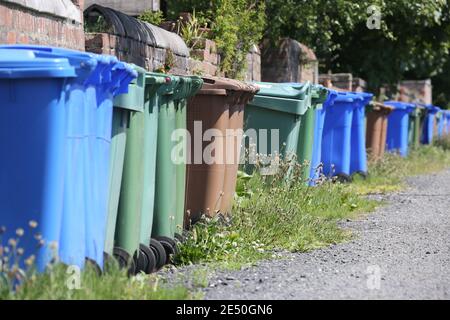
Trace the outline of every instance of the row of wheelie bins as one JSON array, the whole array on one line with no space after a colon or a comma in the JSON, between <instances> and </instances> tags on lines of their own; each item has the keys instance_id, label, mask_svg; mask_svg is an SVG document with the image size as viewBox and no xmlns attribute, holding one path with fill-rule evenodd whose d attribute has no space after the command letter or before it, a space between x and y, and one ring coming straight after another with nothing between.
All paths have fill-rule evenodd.
<instances>
[{"instance_id":1,"label":"row of wheelie bins","mask_svg":"<svg viewBox=\"0 0 450 320\"><path fill-rule=\"evenodd\" d=\"M264 158L258 164L262 174L272 174L279 163L275 162L279 157L289 164L294 158L302 167L302 173L306 183L313 185L319 176L337 176L345 180L351 179L351 175L356 173L367 175L366 139L365 132L365 107L372 99L372 94L368 93L344 92L337 92L318 85L312 85L308 83L257 83L261 89L246 108L245 117L245 131L251 138L245 143L248 150L256 150L257 156L268 155L268 160ZM246 168L250 173L255 169L255 165L251 163L251 159L247 159L249 164ZM255 130L256 132L248 134L249 130Z\"/></svg>"},{"instance_id":2,"label":"row of wheelie bins","mask_svg":"<svg viewBox=\"0 0 450 320\"><path fill-rule=\"evenodd\" d=\"M343 92L308 83L277 83L259 82L249 83L225 78L162 74L147 71L137 66L118 61L115 57L41 46L0 46L0 118L3 122L0 131L0 145L5 152L0 161L0 240L12 240L11 245L25 249L23 257L34 255L40 271L54 261L82 267L89 262L101 271L105 266L116 261L131 274L157 271L177 253L177 243L183 240L183 232L206 215L229 214L232 210L238 170L265 175L276 175L282 162L290 166L301 165L304 184L315 185L319 179L335 177L348 182L354 174L368 175L367 154L381 159L385 149L407 155L409 146L414 147L421 143L430 143L435 134L450 132L450 115L433 106L419 106L396 101L372 102L373 94L361 92Z\"/></svg>"},{"instance_id":3,"label":"row of wheelie bins","mask_svg":"<svg viewBox=\"0 0 450 320\"><path fill-rule=\"evenodd\" d=\"M239 81L216 77L180 76L149 72L139 67L121 62L114 57L42 46L1 46L0 51L0 114L3 121L0 137L0 144L6 152L0 161L0 215L1 237L23 251L23 257L35 256L40 272L55 261L82 267L89 262L101 271L110 261L117 261L132 274L139 272L149 273L162 267L176 251L176 240L182 238L184 228L197 221L202 214L213 215L218 212L226 213L230 211L235 188L239 157L245 106L258 90L256 86ZM212 142L218 146L212 149L208 158L204 152ZM225 144L225 140L232 140L234 148Z\"/></svg>"}]
</instances>

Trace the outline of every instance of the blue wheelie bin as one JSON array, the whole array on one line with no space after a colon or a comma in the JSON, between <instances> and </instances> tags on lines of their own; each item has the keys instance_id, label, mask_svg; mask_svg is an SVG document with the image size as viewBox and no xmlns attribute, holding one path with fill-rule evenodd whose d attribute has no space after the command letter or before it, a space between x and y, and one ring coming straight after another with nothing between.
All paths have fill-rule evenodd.
<instances>
[{"instance_id":1,"label":"blue wheelie bin","mask_svg":"<svg viewBox=\"0 0 450 320\"><path fill-rule=\"evenodd\" d=\"M310 185L315 185L317 179L319 179L323 169L319 168L321 163L321 155L322 137L324 125L325 117L327 110L334 102L337 97L338 93L331 89L327 89L328 93L327 100L323 103L322 108L318 108L316 111L316 115L314 131L314 137L312 158L310 176Z\"/></svg>"},{"instance_id":2,"label":"blue wheelie bin","mask_svg":"<svg viewBox=\"0 0 450 320\"><path fill-rule=\"evenodd\" d=\"M20 265L23 266L23 260L33 255L37 260L37 268L42 271L49 262L57 255L56 248L49 244L59 242L63 210L64 176L67 143L66 134L66 113L65 102L66 98L65 86L76 77L75 70L67 59L51 57L39 52L28 50L10 50L0 49L0 118L3 122L0 128L0 144L5 153L0 159L0 226L6 227L6 232L1 236L4 241L11 239L10 246L15 245L24 249L23 258ZM45 238L45 243L39 241Z\"/></svg>"},{"instance_id":3,"label":"blue wheelie bin","mask_svg":"<svg viewBox=\"0 0 450 320\"><path fill-rule=\"evenodd\" d=\"M365 150L364 107L371 99L371 94L347 92L338 92L337 96L332 105L327 108L325 118L322 138L321 157L323 165L323 173L327 176L335 176L344 181L351 181L350 173L365 173L367 169Z\"/></svg>"},{"instance_id":4,"label":"blue wheelie bin","mask_svg":"<svg viewBox=\"0 0 450 320\"><path fill-rule=\"evenodd\" d=\"M361 97L361 100L356 103L353 113L352 125L351 142L350 165L350 174L359 174L365 177L368 171L367 164L366 139L365 124L365 108L370 101L372 100L373 94L367 93L361 92L363 93L355 93Z\"/></svg>"},{"instance_id":5,"label":"blue wheelie bin","mask_svg":"<svg viewBox=\"0 0 450 320\"><path fill-rule=\"evenodd\" d=\"M424 144L431 144L433 140L434 132L434 126L436 119L436 115L441 109L438 107L429 104L425 105L421 105L424 106L426 110L426 114L421 139L421 143Z\"/></svg>"},{"instance_id":6,"label":"blue wheelie bin","mask_svg":"<svg viewBox=\"0 0 450 320\"><path fill-rule=\"evenodd\" d=\"M413 112L416 107L414 104L396 101L387 101L383 103L394 108L388 118L387 141L386 150L392 152L398 152L401 156L406 157L408 154L408 138L409 118L409 114Z\"/></svg>"},{"instance_id":7,"label":"blue wheelie bin","mask_svg":"<svg viewBox=\"0 0 450 320\"><path fill-rule=\"evenodd\" d=\"M67 59L76 72L76 77L68 81L63 89L65 94L65 140L64 185L61 230L58 244L59 259L64 263L82 267L86 259L94 261L101 267L103 263L103 250L106 224L109 177L109 146L111 138L112 114L112 101L114 96L126 92L129 83L136 75L129 65L120 62L114 57L58 48L38 46L1 46L13 50L32 50L42 56Z\"/></svg>"}]
</instances>

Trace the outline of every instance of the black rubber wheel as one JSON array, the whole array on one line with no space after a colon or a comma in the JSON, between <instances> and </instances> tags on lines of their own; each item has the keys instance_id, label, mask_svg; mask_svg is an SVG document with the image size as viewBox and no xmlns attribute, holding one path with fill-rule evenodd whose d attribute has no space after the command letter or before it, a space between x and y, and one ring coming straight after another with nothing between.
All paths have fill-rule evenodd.
<instances>
[{"instance_id":1,"label":"black rubber wheel","mask_svg":"<svg viewBox=\"0 0 450 320\"><path fill-rule=\"evenodd\" d=\"M166 263L164 264L168 264L171 263L172 257L175 253L175 247L170 243L164 240L161 240L159 241L164 248L166 253Z\"/></svg>"},{"instance_id":2,"label":"black rubber wheel","mask_svg":"<svg viewBox=\"0 0 450 320\"><path fill-rule=\"evenodd\" d=\"M114 257L109 254L105 252L104 252L103 256L104 262L104 270L107 271L114 268L115 267L117 267L118 262Z\"/></svg>"},{"instance_id":3,"label":"black rubber wheel","mask_svg":"<svg viewBox=\"0 0 450 320\"><path fill-rule=\"evenodd\" d=\"M156 239L161 242L162 241L163 241L170 244L172 247L173 255L179 254L178 253L178 251L177 240L169 237L163 236L157 236ZM167 253L167 250L166 251Z\"/></svg>"},{"instance_id":4,"label":"black rubber wheel","mask_svg":"<svg viewBox=\"0 0 450 320\"><path fill-rule=\"evenodd\" d=\"M119 268L128 269L128 275L134 275L136 270L136 267L134 262L129 253L127 252L123 249L119 247L115 247L113 251L113 255L116 259L119 265Z\"/></svg>"},{"instance_id":5,"label":"black rubber wheel","mask_svg":"<svg viewBox=\"0 0 450 320\"><path fill-rule=\"evenodd\" d=\"M340 173L342 174L337 174L336 177L336 181L343 183L350 183L352 181L352 177L346 174Z\"/></svg>"},{"instance_id":6,"label":"black rubber wheel","mask_svg":"<svg viewBox=\"0 0 450 320\"><path fill-rule=\"evenodd\" d=\"M150 248L153 252L155 256L156 260L156 264L155 271L159 270L165 265L167 260L165 248L162 245L158 240L152 238L150 242Z\"/></svg>"},{"instance_id":7,"label":"black rubber wheel","mask_svg":"<svg viewBox=\"0 0 450 320\"><path fill-rule=\"evenodd\" d=\"M353 173L352 176L358 175L362 177L364 179L366 179L368 177L368 173L363 171L357 171Z\"/></svg>"},{"instance_id":8,"label":"black rubber wheel","mask_svg":"<svg viewBox=\"0 0 450 320\"><path fill-rule=\"evenodd\" d=\"M137 268L137 272L142 271L147 274L151 273L155 270L156 266L156 258L153 252L148 246L141 244L140 243L139 250L139 255L144 257L145 264L141 268Z\"/></svg>"},{"instance_id":9,"label":"black rubber wheel","mask_svg":"<svg viewBox=\"0 0 450 320\"><path fill-rule=\"evenodd\" d=\"M136 268L135 269L135 274L142 272L140 271L145 272L146 269L148 264L148 259L146 255L139 249L138 249L133 256L133 260L135 264Z\"/></svg>"},{"instance_id":10,"label":"black rubber wheel","mask_svg":"<svg viewBox=\"0 0 450 320\"><path fill-rule=\"evenodd\" d=\"M175 239L180 242L183 242L185 239L184 235L177 233L175 235Z\"/></svg>"},{"instance_id":11,"label":"black rubber wheel","mask_svg":"<svg viewBox=\"0 0 450 320\"><path fill-rule=\"evenodd\" d=\"M95 271L98 276L101 276L102 274L102 270L101 268L96 261L90 258L86 257L85 256L85 261L86 267L90 267Z\"/></svg>"}]
</instances>

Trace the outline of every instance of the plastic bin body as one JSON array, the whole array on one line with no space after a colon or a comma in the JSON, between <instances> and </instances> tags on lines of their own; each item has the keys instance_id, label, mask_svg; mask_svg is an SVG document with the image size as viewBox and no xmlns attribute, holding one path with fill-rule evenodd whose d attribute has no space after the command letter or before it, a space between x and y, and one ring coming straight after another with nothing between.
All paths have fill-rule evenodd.
<instances>
[{"instance_id":1,"label":"plastic bin body","mask_svg":"<svg viewBox=\"0 0 450 320\"><path fill-rule=\"evenodd\" d=\"M393 108L380 103L376 103L371 105L369 109L367 114L366 137L366 146L369 153L372 159L377 160L381 159L384 155L386 146L387 133L388 119L389 114L392 112Z\"/></svg>"},{"instance_id":2,"label":"plastic bin body","mask_svg":"<svg viewBox=\"0 0 450 320\"><path fill-rule=\"evenodd\" d=\"M244 93L245 84L235 80L213 77L204 77L202 87L195 96L189 99L187 128L192 140L189 156L190 162L187 167L188 172L186 186L186 211L190 213L186 220L187 225L199 220L202 214L212 217L222 209L228 210L233 192L232 187L233 179L237 174L238 157L239 151L234 144L238 144L239 137L234 137L234 132L229 132L234 126L242 130L242 123L239 118L239 110L244 102L240 102L241 97ZM226 197L226 203L222 200Z\"/></svg>"},{"instance_id":3,"label":"plastic bin body","mask_svg":"<svg viewBox=\"0 0 450 320\"><path fill-rule=\"evenodd\" d=\"M171 85L159 91L161 98L159 104L158 133L156 167L156 185L154 211L154 221L152 229L152 235L156 237L165 237L174 238L176 233L182 233L183 222L185 214L186 176L186 157L188 142L186 134L186 126L187 112L185 100L196 92L200 87L202 82L200 78L195 76L186 77L180 76L170 76L171 80Z\"/></svg>"},{"instance_id":4,"label":"plastic bin body","mask_svg":"<svg viewBox=\"0 0 450 320\"><path fill-rule=\"evenodd\" d=\"M310 185L315 185L315 181L321 177L319 176L323 173L323 169L320 167L321 165L322 137L326 113L329 107L334 104L334 102L337 97L337 92L333 90L327 89L327 98L323 104L321 108L317 108L316 113L314 132L314 137L311 168L310 175Z\"/></svg>"},{"instance_id":5,"label":"plastic bin body","mask_svg":"<svg viewBox=\"0 0 450 320\"><path fill-rule=\"evenodd\" d=\"M368 168L367 167L366 137L366 129L365 106L369 103L373 96L372 94L368 93L355 93L362 98L356 103L352 118L351 146L350 169L350 174L358 173L364 176L367 175Z\"/></svg>"},{"instance_id":6,"label":"plastic bin body","mask_svg":"<svg viewBox=\"0 0 450 320\"><path fill-rule=\"evenodd\" d=\"M135 236L139 230L128 225L135 215L135 211L128 211L129 201L135 201L139 204L137 199L129 198L133 195L139 195L142 191L142 160L146 147L143 136L144 129L144 125L143 121L145 80L145 70L134 66L134 70L138 73L138 77L129 86L127 94L118 96L114 101L114 107L110 155L108 216L106 228L105 251L109 256L113 256L113 251L115 244L115 237L117 232L118 240L116 244L127 251L128 248L133 253L136 248L120 236L125 237L129 227L131 236ZM119 220L119 202L121 198L122 182L126 185L127 190L123 189L123 196L121 206L122 211ZM132 161L137 159L131 155L137 155L138 159L137 163ZM130 171L134 170L139 172L135 175ZM127 149L133 151L129 154L126 153Z\"/></svg>"},{"instance_id":7,"label":"plastic bin body","mask_svg":"<svg viewBox=\"0 0 450 320\"><path fill-rule=\"evenodd\" d=\"M435 135L441 139L444 133L445 118L443 113L444 112L440 111L439 112L437 115L437 126Z\"/></svg>"},{"instance_id":8,"label":"plastic bin body","mask_svg":"<svg viewBox=\"0 0 450 320\"><path fill-rule=\"evenodd\" d=\"M409 136L409 143L410 147L415 148L419 147L420 143L421 133L421 120L423 116L424 110L422 107L416 106L414 110L410 113L409 120L409 130L408 128Z\"/></svg>"},{"instance_id":9,"label":"plastic bin body","mask_svg":"<svg viewBox=\"0 0 450 320\"><path fill-rule=\"evenodd\" d=\"M245 167L245 171L251 174L255 169L256 163L260 168L261 175L272 175L277 173L280 157L282 161L289 162L293 160L297 160L298 142L302 117L310 107L310 100L311 88L309 82L302 85L281 84L258 82L256 84L261 89L251 102L246 106L244 114L244 130L247 137L244 142L248 152ZM260 156L256 160L256 154Z\"/></svg>"},{"instance_id":10,"label":"plastic bin body","mask_svg":"<svg viewBox=\"0 0 450 320\"><path fill-rule=\"evenodd\" d=\"M328 108L325 118L321 153L323 166L323 173L327 176L340 176L348 178L349 174L356 173L367 174L367 159L365 147L365 116L364 107L370 100L373 95L366 93L339 92L337 97L332 107Z\"/></svg>"},{"instance_id":11,"label":"plastic bin body","mask_svg":"<svg viewBox=\"0 0 450 320\"><path fill-rule=\"evenodd\" d=\"M189 187L188 170L189 162L188 162L190 150L187 148L194 143L194 134L190 134L188 127L188 114L191 114L188 110L188 99L197 93L202 86L203 80L197 76L180 76L180 84L176 89L172 98L174 101L176 109L176 128L179 133L176 138L176 143L178 146L183 148L183 151L174 153L176 164L176 211L174 223L174 233L181 236L186 224L186 207L188 200L191 196L187 189ZM190 145L188 142L188 138L190 138Z\"/></svg>"},{"instance_id":12,"label":"plastic bin body","mask_svg":"<svg viewBox=\"0 0 450 320\"><path fill-rule=\"evenodd\" d=\"M394 101L386 101L385 104L394 108L394 109L389 116L388 120L387 141L387 150L393 152L398 152L401 156L406 157L408 154L408 134L409 118L409 114L414 111L415 105L412 104Z\"/></svg>"},{"instance_id":13,"label":"plastic bin body","mask_svg":"<svg viewBox=\"0 0 450 320\"><path fill-rule=\"evenodd\" d=\"M430 105L422 105L425 107L426 111L422 133L421 142L423 144L431 144L433 140L435 123L436 119L436 115L440 110L440 108Z\"/></svg>"},{"instance_id":14,"label":"plastic bin body","mask_svg":"<svg viewBox=\"0 0 450 320\"><path fill-rule=\"evenodd\" d=\"M322 85L311 85L310 106L304 115L301 116L300 130L299 134L297 150L297 160L302 168L302 176L305 182L309 184L310 174L312 166L313 148L315 136L316 114L316 110L321 108L327 97L327 91ZM289 83L294 86L296 85L301 87L301 84L297 83Z\"/></svg>"},{"instance_id":15,"label":"plastic bin body","mask_svg":"<svg viewBox=\"0 0 450 320\"><path fill-rule=\"evenodd\" d=\"M67 60L48 57L40 57L39 53L28 50L0 50L0 118L4 120L0 128L0 143L4 149L8 151L8 156L2 157L0 161L1 168L0 177L0 225L6 227L6 231L2 236L3 241L18 238L15 231L20 228L25 231L25 235L21 237L19 246L24 249L24 259L36 255L38 268L41 272L57 252L48 245L53 242L58 244L61 230L64 184L64 165L66 161L66 112L65 103L66 95L64 87L77 76ZM33 236L39 233L47 243L37 251L37 241ZM30 221L37 221L37 229L31 230L29 226Z\"/></svg>"},{"instance_id":16,"label":"plastic bin body","mask_svg":"<svg viewBox=\"0 0 450 320\"><path fill-rule=\"evenodd\" d=\"M328 109L325 118L322 141L322 148L321 153L324 175L330 176L343 174L348 176L350 173L351 132L353 109L353 98L350 97L346 98L340 92L332 107Z\"/></svg>"},{"instance_id":17,"label":"plastic bin body","mask_svg":"<svg viewBox=\"0 0 450 320\"><path fill-rule=\"evenodd\" d=\"M231 213L232 209L237 181L237 175L241 157L243 135L244 115L245 105L253 99L254 95L258 92L259 88L255 85L238 82L241 88L238 97L237 103L232 104L229 109L229 128L233 130L231 134L227 134L226 156L225 175L222 200L221 198L220 212L226 214Z\"/></svg>"}]
</instances>

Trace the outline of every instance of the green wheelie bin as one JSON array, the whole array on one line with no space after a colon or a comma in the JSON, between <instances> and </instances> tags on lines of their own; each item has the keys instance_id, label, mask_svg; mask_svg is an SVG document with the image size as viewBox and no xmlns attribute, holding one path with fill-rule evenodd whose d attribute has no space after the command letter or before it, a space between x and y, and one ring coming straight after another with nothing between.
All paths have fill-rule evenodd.
<instances>
[{"instance_id":1,"label":"green wheelie bin","mask_svg":"<svg viewBox=\"0 0 450 320\"><path fill-rule=\"evenodd\" d=\"M321 109L323 104L327 98L328 92L325 87L318 85L312 85L310 99L312 107L307 109L300 122L300 131L297 150L297 159L300 165L301 165L302 177L305 183L309 184L313 149L314 137L314 128L316 121L316 110Z\"/></svg>"},{"instance_id":2,"label":"green wheelie bin","mask_svg":"<svg viewBox=\"0 0 450 320\"><path fill-rule=\"evenodd\" d=\"M309 118L304 116L311 107L311 83L297 84L291 84L256 82L260 90L246 107L244 113L244 124L246 155L245 164L245 171L250 174L258 167L261 175L274 175L278 170L280 157L292 167L292 160L298 160L298 153L302 157L308 156L308 148L302 149L305 145L299 146L300 131L306 132L314 127L309 122L313 116L309 114Z\"/></svg>"},{"instance_id":3,"label":"green wheelie bin","mask_svg":"<svg viewBox=\"0 0 450 320\"><path fill-rule=\"evenodd\" d=\"M144 69L134 66L139 76L129 87L129 93L118 97L114 103L112 143L110 162L110 181L108 218L105 251L108 256L114 255L120 266L128 266L130 274L142 271L149 273L163 266L166 260L165 251L161 244L156 241L149 241L153 211L157 126L157 88L166 85L167 80L165 76L148 78ZM147 232L148 239L142 231L150 224Z\"/></svg>"},{"instance_id":4,"label":"green wheelie bin","mask_svg":"<svg viewBox=\"0 0 450 320\"><path fill-rule=\"evenodd\" d=\"M186 156L187 154L187 145L185 140L187 137L187 102L188 98L194 96L200 89L202 87L203 81L199 76L180 76L180 84L177 88L173 98L176 109L176 127L179 132L183 132L184 134L178 137L177 142L184 148L183 152L179 152L175 153L177 166L176 191L176 211L174 224L175 224L174 236L180 240L181 240L184 227L185 211L186 184L187 162Z\"/></svg>"},{"instance_id":5,"label":"green wheelie bin","mask_svg":"<svg viewBox=\"0 0 450 320\"><path fill-rule=\"evenodd\" d=\"M424 108L417 105L414 111L409 114L408 138L408 143L411 148L415 148L419 147L420 143L420 138L422 130L421 130L425 112Z\"/></svg>"},{"instance_id":6,"label":"green wheelie bin","mask_svg":"<svg viewBox=\"0 0 450 320\"><path fill-rule=\"evenodd\" d=\"M156 167L156 182L154 212L154 222L152 228L152 236L160 242L166 251L166 261L170 262L170 256L176 252L175 234L181 234L183 226L185 199L186 161L182 158L186 153L186 105L186 99L194 94L200 89L202 81L199 77L191 76L191 77L168 75L171 84L161 88L158 92L160 97L158 104L159 111L158 116L158 133Z\"/></svg>"}]
</instances>

